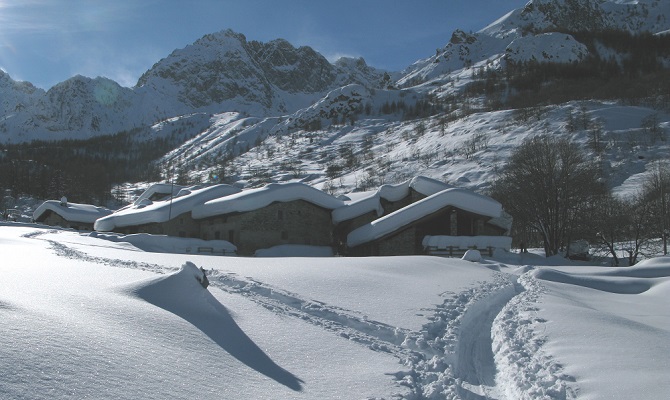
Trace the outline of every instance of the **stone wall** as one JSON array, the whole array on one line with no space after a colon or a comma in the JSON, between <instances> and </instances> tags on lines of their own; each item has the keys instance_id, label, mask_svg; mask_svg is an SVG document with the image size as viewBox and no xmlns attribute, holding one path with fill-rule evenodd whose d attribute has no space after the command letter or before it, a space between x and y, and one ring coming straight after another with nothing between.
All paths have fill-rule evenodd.
<instances>
[{"instance_id":1,"label":"stone wall","mask_svg":"<svg viewBox=\"0 0 670 400\"><path fill-rule=\"evenodd\" d=\"M379 256L404 255L409 255L422 254L421 250L417 251L416 246L416 230L414 227L410 227L379 242L378 248L379 248Z\"/></svg>"},{"instance_id":2,"label":"stone wall","mask_svg":"<svg viewBox=\"0 0 670 400\"><path fill-rule=\"evenodd\" d=\"M198 238L200 234L200 222L196 221L191 218L190 211L179 215L166 222L160 223L155 223L143 224L134 226L120 227L114 229L114 232L125 234L145 233L157 235L165 235L179 237L183 237Z\"/></svg>"},{"instance_id":3,"label":"stone wall","mask_svg":"<svg viewBox=\"0 0 670 400\"><path fill-rule=\"evenodd\" d=\"M331 211L302 200L298 200L290 202L277 202L263 208L249 212L229 214L215 217L207 218L200 221L200 238L228 240L237 246L239 255L253 255L255 250L286 244L300 244L316 246L333 246Z\"/></svg>"},{"instance_id":4,"label":"stone wall","mask_svg":"<svg viewBox=\"0 0 670 400\"><path fill-rule=\"evenodd\" d=\"M79 222L73 221L69 221L65 219L58 214L50 210L45 211L46 216L38 221L47 225L52 226L59 226L65 228L69 228L78 230L82 230L93 231L93 224L89 223Z\"/></svg>"}]
</instances>

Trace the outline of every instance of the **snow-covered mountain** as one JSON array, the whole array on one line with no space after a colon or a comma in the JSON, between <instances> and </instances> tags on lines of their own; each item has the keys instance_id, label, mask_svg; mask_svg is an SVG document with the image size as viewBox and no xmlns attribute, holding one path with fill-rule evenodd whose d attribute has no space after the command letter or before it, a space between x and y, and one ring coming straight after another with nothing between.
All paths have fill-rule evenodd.
<instances>
[{"instance_id":1,"label":"snow-covered mountain","mask_svg":"<svg viewBox=\"0 0 670 400\"><path fill-rule=\"evenodd\" d=\"M643 32L660 33L670 29L670 3L664 1L654 0L627 1L623 0L530 0L526 6L512 11L478 32L470 34L460 30L454 32L448 44L437 51L435 55L417 62L404 71L404 75L399 84L405 86L411 86L447 75L456 70L475 65L498 63L502 60L524 61L531 60L568 63L583 60L589 51L584 44L578 42L569 32L594 32L612 30L618 30L639 33Z\"/></svg>"},{"instance_id":2,"label":"snow-covered mountain","mask_svg":"<svg viewBox=\"0 0 670 400\"><path fill-rule=\"evenodd\" d=\"M279 115L292 112L308 106L331 90L350 83L357 83L373 88L381 85L384 72L367 66L363 59L343 59L333 64L308 46L296 48L282 38L266 43L247 41L244 35L227 30L217 33L206 35L191 45L178 50L158 62L138 79L136 87L126 88L109 79L76 76L54 86L46 92L26 82L16 82L4 72L0 72L0 132L3 142L22 142L36 139L55 140L65 138L83 139L100 134L110 134L152 124L173 117L200 112L216 113L224 111L236 111L258 116Z\"/></svg>"},{"instance_id":3,"label":"snow-covered mountain","mask_svg":"<svg viewBox=\"0 0 670 400\"><path fill-rule=\"evenodd\" d=\"M137 141L176 134L184 142L158 161L196 181L229 180L253 186L275 181L300 180L331 191L342 192L398 181L420 174L475 188L485 188L496 175L505 159L524 139L538 133L567 134L588 149L593 129L602 129L603 149L598 149L605 170L610 172L611 186L619 187L645 171L646 162L669 155L668 141L646 140L644 122L653 119L655 128L670 135L670 115L662 93L651 101L623 102L611 97L601 100L556 102L529 110L490 107L485 94L471 92L472 84L481 83L481 71L505 72L507 66L532 61L571 64L595 58L611 59L622 66L632 55L597 39L585 43L584 33L616 31L657 34L670 30L670 3L656 0L531 0L525 7L514 10L474 34L457 29L444 47L400 73L381 71L367 65L363 59L341 59L332 64L310 47L295 47L281 38L265 43L247 40L244 35L228 30L208 35L158 61L131 89L104 78L75 77L44 92L27 83L14 81L3 72L0 76L0 141L19 142L37 138L87 137L150 126ZM670 55L666 52L658 62L669 68ZM583 124L569 123L578 113ZM501 98L513 91L506 89Z\"/></svg>"}]
</instances>

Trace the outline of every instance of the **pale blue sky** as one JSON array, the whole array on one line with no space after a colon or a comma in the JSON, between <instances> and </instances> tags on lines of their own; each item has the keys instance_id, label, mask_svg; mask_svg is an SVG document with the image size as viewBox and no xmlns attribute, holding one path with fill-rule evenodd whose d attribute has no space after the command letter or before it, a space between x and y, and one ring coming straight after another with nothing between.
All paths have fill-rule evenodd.
<instances>
[{"instance_id":1,"label":"pale blue sky","mask_svg":"<svg viewBox=\"0 0 670 400\"><path fill-rule=\"evenodd\" d=\"M141 74L175 49L184 47L206 34L229 28L244 34L250 40L268 41L282 37L297 46L306 45L312 47L332 61L341 56L362 56L371 66L391 70L401 70L417 60L431 55L448 42L454 29L477 31L513 9L523 6L528 0L427 0L420 1L368 0L274 0L180 0L0 0L0 67L16 80L25 80L45 89L77 74L93 77L104 76L115 80L125 86L133 86Z\"/></svg>"}]
</instances>

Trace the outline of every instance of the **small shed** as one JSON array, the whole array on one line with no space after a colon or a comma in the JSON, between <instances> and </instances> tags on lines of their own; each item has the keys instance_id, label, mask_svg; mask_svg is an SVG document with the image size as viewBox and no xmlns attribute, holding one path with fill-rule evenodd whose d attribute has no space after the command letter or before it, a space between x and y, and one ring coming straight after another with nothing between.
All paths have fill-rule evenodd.
<instances>
[{"instance_id":1,"label":"small shed","mask_svg":"<svg viewBox=\"0 0 670 400\"><path fill-rule=\"evenodd\" d=\"M64 197L60 201L56 200L48 200L41 204L33 213L33 221L52 226L57 226L79 230L85 230L89 231L93 230L95 221L112 213L111 210L101 207L86 204L70 203Z\"/></svg>"}]
</instances>

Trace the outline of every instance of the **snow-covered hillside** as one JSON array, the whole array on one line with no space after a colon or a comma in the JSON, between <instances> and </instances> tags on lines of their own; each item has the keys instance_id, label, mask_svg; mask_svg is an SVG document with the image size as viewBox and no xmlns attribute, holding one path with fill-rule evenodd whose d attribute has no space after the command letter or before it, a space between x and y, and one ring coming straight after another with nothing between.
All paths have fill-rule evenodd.
<instances>
[{"instance_id":1,"label":"snow-covered hillside","mask_svg":"<svg viewBox=\"0 0 670 400\"><path fill-rule=\"evenodd\" d=\"M401 100L398 91L377 91L375 96L348 86L349 95L337 92L338 103L329 101L333 96L325 97L324 101L281 121L264 119L255 121L235 114L225 114L216 117L211 129L197 136L167 156L164 162L171 163L183 160L196 180L207 181L214 171L226 179L254 187L268 182L303 181L337 194L369 190L384 183L398 183L420 174L463 187L485 190L497 176L509 155L528 137L546 133L560 135L566 134L600 162L611 188L622 194L633 194L640 188L639 183L655 160L667 159L670 152L670 113L643 106L630 106L605 101L574 102L531 110L516 111L478 112L449 122L439 117L400 122L388 115L359 119L352 125L333 124L328 118L322 119L318 115L328 115L332 109L346 109L350 104L372 104L375 110L386 98ZM666 133L666 140L652 140L644 126L644 120L656 117L660 129ZM323 123L322 129L312 131L298 128L315 119ZM591 142L596 129L602 146L596 151ZM232 154L236 155L224 163L219 161Z\"/></svg>"},{"instance_id":2,"label":"snow-covered hillside","mask_svg":"<svg viewBox=\"0 0 670 400\"><path fill-rule=\"evenodd\" d=\"M0 397L10 399L49 399L80 398L159 399L281 398L318 399L350 398L447 399L527 399L666 398L670 390L666 377L670 371L670 316L666 305L670 287L670 261L667 257L647 260L631 268L588 267L528 254L499 254L499 258L477 262L431 257L351 258L278 258L262 259L147 253L127 243L105 241L94 235L12 224L0 226L0 346ZM203 289L201 267L207 271L209 287Z\"/></svg>"}]
</instances>

